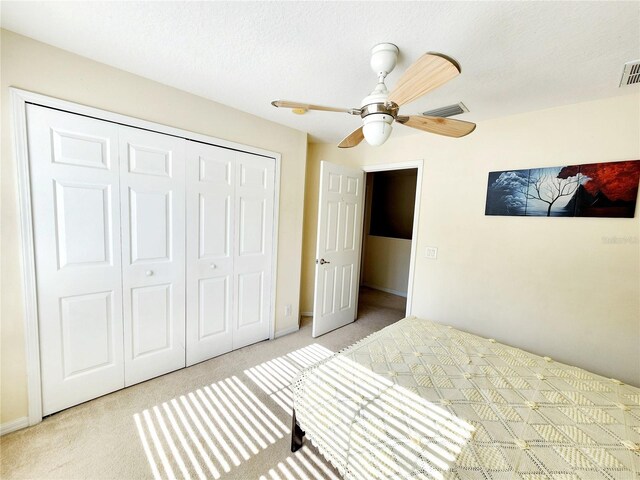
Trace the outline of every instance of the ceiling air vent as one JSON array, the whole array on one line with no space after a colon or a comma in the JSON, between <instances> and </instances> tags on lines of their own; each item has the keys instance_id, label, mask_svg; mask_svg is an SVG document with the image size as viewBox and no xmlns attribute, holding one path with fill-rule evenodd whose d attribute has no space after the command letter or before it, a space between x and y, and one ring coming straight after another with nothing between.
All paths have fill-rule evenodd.
<instances>
[{"instance_id":1,"label":"ceiling air vent","mask_svg":"<svg viewBox=\"0 0 640 480\"><path fill-rule=\"evenodd\" d=\"M636 84L640 84L640 60L636 60L625 64L621 81L619 87Z\"/></svg>"},{"instance_id":2,"label":"ceiling air vent","mask_svg":"<svg viewBox=\"0 0 640 480\"><path fill-rule=\"evenodd\" d=\"M445 117L449 117L461 114L469 111L467 107L461 102L460 103L453 105L446 106L423 112L422 114L428 116Z\"/></svg>"}]
</instances>

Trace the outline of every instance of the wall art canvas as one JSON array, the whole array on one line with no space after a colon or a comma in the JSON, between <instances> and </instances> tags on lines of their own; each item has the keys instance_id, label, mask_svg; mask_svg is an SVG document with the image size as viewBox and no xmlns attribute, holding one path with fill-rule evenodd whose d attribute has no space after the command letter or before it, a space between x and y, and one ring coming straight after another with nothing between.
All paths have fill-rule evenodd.
<instances>
[{"instance_id":1,"label":"wall art canvas","mask_svg":"<svg viewBox=\"0 0 640 480\"><path fill-rule=\"evenodd\" d=\"M508 171L489 172L487 196L485 214L488 215L506 215L508 216L525 215L526 211L526 192L528 188L529 170L514 170Z\"/></svg>"},{"instance_id":2,"label":"wall art canvas","mask_svg":"<svg viewBox=\"0 0 640 480\"><path fill-rule=\"evenodd\" d=\"M605 217L634 218L640 178L640 160L627 161L503 171L489 172L485 215L577 217Z\"/></svg>"}]
</instances>

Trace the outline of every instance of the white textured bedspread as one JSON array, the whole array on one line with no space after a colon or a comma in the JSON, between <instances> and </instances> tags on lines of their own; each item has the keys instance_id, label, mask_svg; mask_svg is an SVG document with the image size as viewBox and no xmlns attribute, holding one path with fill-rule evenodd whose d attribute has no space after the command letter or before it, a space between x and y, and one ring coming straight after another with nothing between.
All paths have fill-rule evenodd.
<instances>
[{"instance_id":1,"label":"white textured bedspread","mask_svg":"<svg viewBox=\"0 0 640 480\"><path fill-rule=\"evenodd\" d=\"M541 480L608 479L623 480L640 478L640 389L495 342L428 321L410 317L389 326L301 373L293 384L296 418L307 436L346 479L460 479Z\"/></svg>"}]
</instances>

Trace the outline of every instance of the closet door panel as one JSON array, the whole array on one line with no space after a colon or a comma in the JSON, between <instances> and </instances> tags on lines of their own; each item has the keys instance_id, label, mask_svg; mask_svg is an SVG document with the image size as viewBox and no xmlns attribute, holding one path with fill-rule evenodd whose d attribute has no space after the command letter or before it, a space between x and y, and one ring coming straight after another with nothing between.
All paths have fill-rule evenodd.
<instances>
[{"instance_id":1,"label":"closet door panel","mask_svg":"<svg viewBox=\"0 0 640 480\"><path fill-rule=\"evenodd\" d=\"M110 213L112 201L112 186L103 184L87 184L80 182L57 179L54 182L54 191L58 248L58 264L60 268L83 265L110 265L113 240L113 233L111 229Z\"/></svg>"},{"instance_id":2,"label":"closet door panel","mask_svg":"<svg viewBox=\"0 0 640 480\"><path fill-rule=\"evenodd\" d=\"M238 305L237 330L257 324L259 328L264 318L262 306L264 301L263 294L263 271L254 272L254 271L243 273L238 274Z\"/></svg>"},{"instance_id":3,"label":"closet door panel","mask_svg":"<svg viewBox=\"0 0 640 480\"><path fill-rule=\"evenodd\" d=\"M27 105L27 121L36 265L42 384L43 414L47 415L124 387L123 340L120 245L118 127L110 123L33 105Z\"/></svg>"},{"instance_id":4,"label":"closet door panel","mask_svg":"<svg viewBox=\"0 0 640 480\"><path fill-rule=\"evenodd\" d=\"M271 278L273 237L275 160L246 153L238 152L236 167L237 177L235 182L236 224L234 267L234 286L236 302L234 306L233 343L234 349L264 340L269 338L269 321L271 309Z\"/></svg>"},{"instance_id":5,"label":"closet door panel","mask_svg":"<svg viewBox=\"0 0 640 480\"><path fill-rule=\"evenodd\" d=\"M151 353L160 352L170 349L172 344L171 332L172 328L171 322L172 318L171 303L171 284L156 285L131 288L131 300L132 355L134 359Z\"/></svg>"},{"instance_id":6,"label":"closet door panel","mask_svg":"<svg viewBox=\"0 0 640 480\"><path fill-rule=\"evenodd\" d=\"M110 332L113 328L113 291L68 296L60 298L60 309L62 332L62 355L64 371L67 378L80 373L94 371L99 368L112 365L114 361L112 336Z\"/></svg>"},{"instance_id":7,"label":"closet door panel","mask_svg":"<svg viewBox=\"0 0 640 480\"><path fill-rule=\"evenodd\" d=\"M233 253L235 198L234 200L235 160L237 152L219 147L188 141L187 146L187 299L187 364L191 365L230 351L232 347L233 277Z\"/></svg>"},{"instance_id":8,"label":"closet door panel","mask_svg":"<svg viewBox=\"0 0 640 480\"><path fill-rule=\"evenodd\" d=\"M239 224L238 255L245 257L253 255L265 255L265 239L267 223L266 199L259 196L256 197L250 194L244 194L239 197Z\"/></svg>"},{"instance_id":9,"label":"closet door panel","mask_svg":"<svg viewBox=\"0 0 640 480\"><path fill-rule=\"evenodd\" d=\"M172 191L158 191L153 188L135 187L129 187L129 213L131 233L131 258L133 264L156 262L170 262L170 248L172 236L177 234L172 229L171 217L172 203Z\"/></svg>"},{"instance_id":10,"label":"closet door panel","mask_svg":"<svg viewBox=\"0 0 640 480\"><path fill-rule=\"evenodd\" d=\"M119 130L121 167L121 204L122 222L125 384L131 385L185 366L185 183L185 140L170 136L121 126Z\"/></svg>"},{"instance_id":11,"label":"closet door panel","mask_svg":"<svg viewBox=\"0 0 640 480\"><path fill-rule=\"evenodd\" d=\"M199 340L204 340L219 334L224 334L229 332L229 318L231 298L230 279L229 274L217 277L205 278L199 280L198 299L198 336Z\"/></svg>"},{"instance_id":12,"label":"closet door panel","mask_svg":"<svg viewBox=\"0 0 640 480\"><path fill-rule=\"evenodd\" d=\"M198 259L211 259L230 258L230 252L232 237L232 208L233 200L232 196L229 192L225 192L224 186L221 191L216 191L216 187L210 186L208 192L198 192L198 255Z\"/></svg>"}]
</instances>

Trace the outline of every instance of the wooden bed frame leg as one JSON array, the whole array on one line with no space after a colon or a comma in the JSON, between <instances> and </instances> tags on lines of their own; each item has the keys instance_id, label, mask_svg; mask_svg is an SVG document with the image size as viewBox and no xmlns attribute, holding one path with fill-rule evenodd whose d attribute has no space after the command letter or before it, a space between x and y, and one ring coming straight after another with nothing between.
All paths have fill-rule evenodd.
<instances>
[{"instance_id":1,"label":"wooden bed frame leg","mask_svg":"<svg viewBox=\"0 0 640 480\"><path fill-rule=\"evenodd\" d=\"M300 449L303 445L303 441L305 433L300 427L296 420L295 409L293 409L292 416L292 421L291 444L291 452L295 452Z\"/></svg>"}]
</instances>

